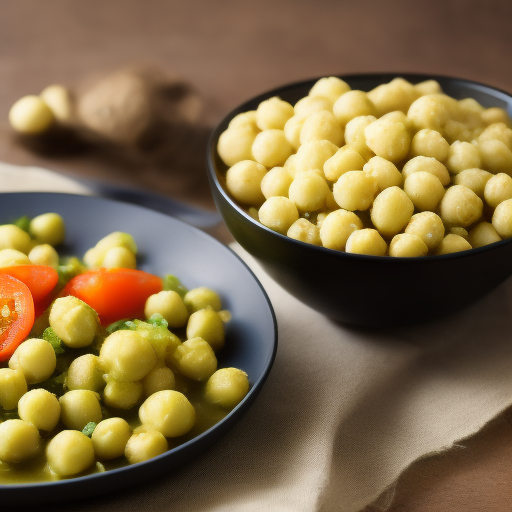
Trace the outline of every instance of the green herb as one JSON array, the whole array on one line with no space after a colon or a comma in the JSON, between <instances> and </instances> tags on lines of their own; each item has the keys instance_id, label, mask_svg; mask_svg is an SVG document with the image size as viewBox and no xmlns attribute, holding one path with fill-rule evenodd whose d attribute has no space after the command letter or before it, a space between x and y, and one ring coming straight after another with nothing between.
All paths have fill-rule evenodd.
<instances>
[{"instance_id":1,"label":"green herb","mask_svg":"<svg viewBox=\"0 0 512 512\"><path fill-rule=\"evenodd\" d=\"M158 327L162 327L167 328L168 326L168 321L165 319L163 317L160 313L156 313L152 315L151 315L147 322L152 325Z\"/></svg>"},{"instance_id":2,"label":"green herb","mask_svg":"<svg viewBox=\"0 0 512 512\"><path fill-rule=\"evenodd\" d=\"M119 330L136 330L137 327L135 323L131 320L126 319L122 319L111 324L106 328L106 331L110 334Z\"/></svg>"},{"instance_id":3,"label":"green herb","mask_svg":"<svg viewBox=\"0 0 512 512\"><path fill-rule=\"evenodd\" d=\"M25 215L13 221L14 226L15 225L24 231L28 233L29 233L29 229L31 221L29 217Z\"/></svg>"},{"instance_id":4,"label":"green herb","mask_svg":"<svg viewBox=\"0 0 512 512\"><path fill-rule=\"evenodd\" d=\"M58 266L57 270L59 277L59 286L63 287L74 277L84 272L86 268L82 262L78 258L74 257L70 257L62 260Z\"/></svg>"},{"instance_id":5,"label":"green herb","mask_svg":"<svg viewBox=\"0 0 512 512\"><path fill-rule=\"evenodd\" d=\"M83 434L90 438L92 435L97 425L95 422L90 422L86 424L82 431Z\"/></svg>"},{"instance_id":6,"label":"green herb","mask_svg":"<svg viewBox=\"0 0 512 512\"><path fill-rule=\"evenodd\" d=\"M62 340L54 331L50 326L43 331L42 338L51 344L54 350L56 355L59 355L65 353Z\"/></svg>"},{"instance_id":7,"label":"green herb","mask_svg":"<svg viewBox=\"0 0 512 512\"><path fill-rule=\"evenodd\" d=\"M66 387L65 383L67 374L67 371L65 371L58 376L49 379L37 385L40 388L46 389L48 391L59 396L63 395Z\"/></svg>"},{"instance_id":8,"label":"green herb","mask_svg":"<svg viewBox=\"0 0 512 512\"><path fill-rule=\"evenodd\" d=\"M183 298L188 291L188 290L185 286L181 284L180 280L174 275L169 274L164 276L163 281L163 289L168 290L175 291Z\"/></svg>"}]
</instances>

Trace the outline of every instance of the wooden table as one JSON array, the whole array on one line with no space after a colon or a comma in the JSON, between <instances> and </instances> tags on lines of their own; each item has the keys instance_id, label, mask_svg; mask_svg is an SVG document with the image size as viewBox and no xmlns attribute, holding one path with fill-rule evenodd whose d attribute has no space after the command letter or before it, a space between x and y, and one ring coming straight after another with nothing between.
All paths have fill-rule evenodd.
<instances>
[{"instance_id":1,"label":"wooden table","mask_svg":"<svg viewBox=\"0 0 512 512\"><path fill-rule=\"evenodd\" d=\"M214 209L204 171L204 150L209 129L230 110L247 98L285 83L322 75L378 71L414 72L449 75L478 80L512 92L512 67L509 60L512 47L512 1L434 0L419 3L402 0L345 2L332 0L237 1L233 0L200 1L76 0L17 0L0 5L0 160L17 164L46 166L72 176L86 176L160 191L194 204ZM133 63L155 65L192 83L205 100L204 129L196 131L189 146L164 163L141 159L135 160L90 147L78 152L55 151L49 154L33 152L13 137L6 120L10 105L22 95L36 93L52 82L75 87L102 74ZM460 448L416 463L400 478L390 512L449 512L470 511L503 512L512 509L512 412L508 410ZM227 242L230 236L223 227L215 235ZM378 506L369 506L366 512L378 512Z\"/></svg>"}]
</instances>

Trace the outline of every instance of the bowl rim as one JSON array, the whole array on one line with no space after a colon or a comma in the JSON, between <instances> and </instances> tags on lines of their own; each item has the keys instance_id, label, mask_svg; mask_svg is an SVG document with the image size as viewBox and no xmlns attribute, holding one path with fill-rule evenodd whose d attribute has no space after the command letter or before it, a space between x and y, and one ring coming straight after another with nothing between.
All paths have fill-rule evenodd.
<instances>
[{"instance_id":1,"label":"bowl rim","mask_svg":"<svg viewBox=\"0 0 512 512\"><path fill-rule=\"evenodd\" d=\"M81 201L95 201L111 203L156 215L176 223L200 237L228 252L240 262L259 289L272 320L271 330L273 334L271 341L272 347L264 363L264 370L253 383L245 397L219 421L197 436L150 459L138 463L125 465L105 471L56 480L2 484L0 482L0 493L9 491L18 494L28 490L37 491L49 487L57 491L63 487L77 488L77 498L57 498L53 501L42 499L41 504L68 502L87 497L82 495L78 488L101 479L105 481L118 478L127 472L136 470L138 475L147 466L157 464L165 459L179 457L180 452L186 452L192 446L201 446L198 452L193 454L185 461L166 471L173 471L205 452L237 422L244 416L258 396L270 373L276 358L278 343L278 331L277 318L271 301L265 289L259 279L248 265L233 249L202 230L168 214L129 202L98 196L63 192L31 191L15 191L13 192L0 192L0 197L10 196L19 197L26 196L30 197L45 196L49 198L49 205L55 200L50 197L69 197ZM112 491L102 491L98 493L90 493L91 497L112 493ZM11 505L11 495L7 495L5 503ZM127 486L122 486L113 492L117 492ZM147 482L147 478L141 481L143 485ZM220 434L217 438L214 437L219 430ZM201 447L203 443L208 443L205 447Z\"/></svg>"},{"instance_id":2,"label":"bowl rim","mask_svg":"<svg viewBox=\"0 0 512 512\"><path fill-rule=\"evenodd\" d=\"M332 255L336 254L343 258L384 262L391 264L402 264L406 262L413 264L419 264L424 261L439 261L470 257L478 253L496 250L512 242L512 238L506 239L480 247L443 255L430 255L419 257L405 257L379 256L348 253L306 243L289 237L273 230L258 222L236 203L221 183L219 179L220 172L216 165L217 143L221 134L227 127L233 117L248 110L250 105L299 87L311 87L316 81L327 76L335 76L345 81L372 79L381 80L385 83L395 78L403 78L414 83L430 80L435 80L441 83L446 82L457 82L470 85L487 93L492 92L493 96L505 96L507 102L512 103L512 94L496 87L472 80L444 75L430 75L418 73L369 72L362 73L320 76L298 81L274 88L247 100L230 111L216 126L208 138L206 155L208 176L225 201L241 216L254 227L302 249L309 247L327 255Z\"/></svg>"}]
</instances>

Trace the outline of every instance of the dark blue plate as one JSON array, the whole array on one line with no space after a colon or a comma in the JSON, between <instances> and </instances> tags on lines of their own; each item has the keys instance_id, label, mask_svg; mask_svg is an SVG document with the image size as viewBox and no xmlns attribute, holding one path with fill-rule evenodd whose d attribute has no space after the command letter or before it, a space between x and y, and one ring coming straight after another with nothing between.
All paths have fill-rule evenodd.
<instances>
[{"instance_id":1,"label":"dark blue plate","mask_svg":"<svg viewBox=\"0 0 512 512\"><path fill-rule=\"evenodd\" d=\"M0 193L0 223L6 223L24 215L33 216L47 212L57 212L65 219L67 230L66 241L62 253L81 255L101 238L112 231L124 231L133 234L139 248L141 269L159 275L170 273L178 276L186 287L208 286L220 294L224 308L231 311L232 319L227 328L226 347L219 356L219 366L231 366L243 369L249 376L251 388L244 400L216 425L197 437L149 461L109 471L71 479L41 483L10 485L0 485L0 496L3 504L38 504L90 497L132 486L169 472L203 452L230 429L250 407L263 385L274 361L277 345L277 328L275 316L267 295L250 269L228 248L204 233L182 222L163 214L141 207L101 198L57 193Z\"/></svg>"}]
</instances>

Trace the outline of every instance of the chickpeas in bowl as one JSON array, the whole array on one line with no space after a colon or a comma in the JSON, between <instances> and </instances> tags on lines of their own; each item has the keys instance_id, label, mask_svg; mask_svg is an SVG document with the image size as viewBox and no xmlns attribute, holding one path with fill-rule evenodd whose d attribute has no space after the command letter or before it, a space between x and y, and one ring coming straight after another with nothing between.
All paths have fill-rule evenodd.
<instances>
[{"instance_id":1,"label":"chickpeas in bowl","mask_svg":"<svg viewBox=\"0 0 512 512\"><path fill-rule=\"evenodd\" d=\"M396 77L367 91L356 89L339 77L324 77L314 82L306 95L295 101L288 101L276 95L261 101L254 108L234 116L218 138L216 149L224 167L226 189L236 203L267 228L302 242L349 253L379 256L406 257L442 255L480 247L512 237L512 122L505 108L493 106L485 107L471 97L455 98L446 93L436 79L423 80L414 84L401 77Z\"/></svg>"}]
</instances>

